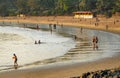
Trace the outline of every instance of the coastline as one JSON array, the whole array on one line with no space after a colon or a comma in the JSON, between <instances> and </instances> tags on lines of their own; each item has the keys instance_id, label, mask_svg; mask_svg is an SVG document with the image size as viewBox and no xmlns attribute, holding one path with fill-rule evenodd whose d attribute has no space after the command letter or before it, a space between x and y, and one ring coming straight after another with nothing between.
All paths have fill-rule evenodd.
<instances>
[{"instance_id":1,"label":"coastline","mask_svg":"<svg viewBox=\"0 0 120 78\"><path fill-rule=\"evenodd\" d=\"M110 69L119 67L120 63L119 62L120 59L119 54L120 56L119 52L118 55L113 56L115 57L111 57L103 59L98 60L91 62L81 63L70 65L64 66L66 65L57 66L53 66L46 68L43 67L42 69L40 68L36 68L35 70L35 68L20 70L15 70L10 72L6 72L0 73L0 78L14 78L12 77L17 78L34 78L32 77L37 78L69 78L74 76L78 76L83 75L81 74L89 71L95 71L99 70ZM111 26L108 30L107 28L107 31L105 26L97 26L97 28L94 24L92 25L90 24L88 25L76 23L70 23L66 22L68 23L61 22L63 23L58 23L60 25L62 24L64 26L70 26L81 27L85 28L92 29L102 30L111 32L119 34L120 32L120 27L114 28ZM45 21L47 18L44 20L43 21L41 17L41 20L37 20L36 18L36 20L32 19L32 20L29 18L25 18L27 19L21 19L20 21L20 19L16 20L17 19L10 19L0 20L0 21L9 22L18 22L18 20L19 20L19 24L20 23L32 23L39 24L37 23L50 24L57 24L56 20L51 22L47 20L48 21ZM50 18L48 19L54 19L52 18L54 17ZM66 19L68 19L67 16ZM63 19L62 17L61 19ZM78 22L78 19L77 20Z\"/></svg>"},{"instance_id":2,"label":"coastline","mask_svg":"<svg viewBox=\"0 0 120 78\"><path fill-rule=\"evenodd\" d=\"M22 18L18 17L10 17L0 18L0 22L1 22L5 23L3 22L13 23L11 22L16 23L28 23L37 24L35 25L40 24L53 24L51 25L56 24L57 26L61 26L65 27L63 26L79 27L90 29L100 30L114 33L120 34L120 25L119 27L120 23L120 19L119 19L120 17L118 16L119 17L107 18L100 18L96 20L96 18L88 19L75 19L71 16L55 16L57 17L53 16L48 16L36 17L32 16L30 17L26 17Z\"/></svg>"},{"instance_id":3,"label":"coastline","mask_svg":"<svg viewBox=\"0 0 120 78\"><path fill-rule=\"evenodd\" d=\"M95 71L101 70L110 69L118 68L120 64L119 60L120 60L119 54L120 55L119 53L118 56L116 56L112 57L99 60L91 62L80 63L76 64L68 65L63 65L55 66L57 65L52 66L39 68L38 66L38 68L24 69L11 71L5 72L0 73L0 78L14 78L12 77L17 78L34 78L32 77L37 78L68 78L76 76L79 76L83 74L83 73Z\"/></svg>"}]
</instances>

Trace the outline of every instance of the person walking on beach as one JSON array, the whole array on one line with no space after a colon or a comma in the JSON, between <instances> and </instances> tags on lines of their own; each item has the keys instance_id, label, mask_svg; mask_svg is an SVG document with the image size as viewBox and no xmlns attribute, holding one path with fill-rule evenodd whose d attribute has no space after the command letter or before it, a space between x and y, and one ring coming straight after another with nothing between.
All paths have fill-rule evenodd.
<instances>
[{"instance_id":1,"label":"person walking on beach","mask_svg":"<svg viewBox=\"0 0 120 78\"><path fill-rule=\"evenodd\" d=\"M14 66L16 66L17 65L18 67L17 58L16 53L15 55L14 53L12 58L14 59Z\"/></svg>"},{"instance_id":2,"label":"person walking on beach","mask_svg":"<svg viewBox=\"0 0 120 78\"><path fill-rule=\"evenodd\" d=\"M83 31L83 30L82 26L80 29L81 35Z\"/></svg>"}]
</instances>

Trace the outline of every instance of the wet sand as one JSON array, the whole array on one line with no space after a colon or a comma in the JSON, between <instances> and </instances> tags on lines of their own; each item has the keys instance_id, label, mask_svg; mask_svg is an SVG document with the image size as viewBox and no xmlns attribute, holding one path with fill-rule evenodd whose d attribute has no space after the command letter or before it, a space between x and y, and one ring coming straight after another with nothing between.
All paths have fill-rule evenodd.
<instances>
[{"instance_id":1,"label":"wet sand","mask_svg":"<svg viewBox=\"0 0 120 78\"><path fill-rule=\"evenodd\" d=\"M22 69L10 71L0 73L0 78L68 78L76 76L78 76L82 75L82 73L94 71L101 70L110 69L119 67L120 63L119 61L120 59L119 54L120 56L120 53L119 53L115 56L111 57L99 60L98 60L91 62L80 63L67 65L51 65L46 67L46 66L34 68L26 69ZM59 25L64 24L62 25L78 26L86 28L102 30L108 31L116 33L118 33L119 35L120 31L120 25L119 27L120 22L116 22L119 24L112 25L108 28L110 29L106 29L106 25L99 23L100 25L96 27L93 23L93 25L86 23L86 24L82 24L75 22L77 23L73 23L75 21L72 21L72 23L70 21L66 22L68 21L64 22L58 23ZM37 20L37 19L41 19L41 20L43 19L41 18L37 18L35 21L33 16L34 19L31 20L30 18L22 19L20 20L19 18L19 22L36 23L47 23L45 24L55 23L56 25L56 21L51 18L48 19L48 16L46 19L48 20L46 21L43 20L44 21ZM6 19L3 21L11 22L17 22L16 20L10 19ZM62 19L64 18L61 18L61 22L62 21L63 21ZM64 19L68 19L70 18L66 18ZM60 20L60 17L59 20L57 22ZM0 20L2 21L4 20ZM77 19L76 21L78 21ZM93 19L92 21L94 21ZM85 21L83 22L85 23ZM27 20L28 19L30 20ZM50 22L51 21L53 22Z\"/></svg>"},{"instance_id":2,"label":"wet sand","mask_svg":"<svg viewBox=\"0 0 120 78\"><path fill-rule=\"evenodd\" d=\"M38 68L40 67L36 68L27 69L17 70L11 71L0 73L0 78L68 78L76 76L78 76L82 75L82 73L94 71L101 70L110 69L119 67L120 63L120 61L119 63L120 57L118 56L114 56L116 57L112 57L104 59L99 60L92 62L81 63L69 65L51 65L48 67L43 66L42 68Z\"/></svg>"}]
</instances>

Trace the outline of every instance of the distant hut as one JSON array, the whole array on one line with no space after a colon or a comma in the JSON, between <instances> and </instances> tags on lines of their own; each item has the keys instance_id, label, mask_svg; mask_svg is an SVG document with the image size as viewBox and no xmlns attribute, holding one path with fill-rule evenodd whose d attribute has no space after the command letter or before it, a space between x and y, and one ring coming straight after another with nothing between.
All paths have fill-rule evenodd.
<instances>
[{"instance_id":1,"label":"distant hut","mask_svg":"<svg viewBox=\"0 0 120 78\"><path fill-rule=\"evenodd\" d=\"M74 16L74 18L93 18L93 13L89 11L76 11L78 12L73 12Z\"/></svg>"},{"instance_id":2,"label":"distant hut","mask_svg":"<svg viewBox=\"0 0 120 78\"><path fill-rule=\"evenodd\" d=\"M23 14L19 14L19 15L16 16L22 18L23 18L27 17Z\"/></svg>"}]
</instances>

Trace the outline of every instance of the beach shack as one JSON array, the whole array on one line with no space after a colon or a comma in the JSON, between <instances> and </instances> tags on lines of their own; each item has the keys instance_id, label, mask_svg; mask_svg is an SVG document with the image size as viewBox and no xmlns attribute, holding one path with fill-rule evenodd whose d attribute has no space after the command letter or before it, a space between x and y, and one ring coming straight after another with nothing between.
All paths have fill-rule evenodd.
<instances>
[{"instance_id":1,"label":"beach shack","mask_svg":"<svg viewBox=\"0 0 120 78\"><path fill-rule=\"evenodd\" d=\"M93 18L93 13L89 11L76 11L78 12L73 12L74 16L74 18Z\"/></svg>"},{"instance_id":2,"label":"beach shack","mask_svg":"<svg viewBox=\"0 0 120 78\"><path fill-rule=\"evenodd\" d=\"M16 16L19 17L24 18L26 16L24 14L20 14Z\"/></svg>"}]
</instances>

